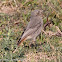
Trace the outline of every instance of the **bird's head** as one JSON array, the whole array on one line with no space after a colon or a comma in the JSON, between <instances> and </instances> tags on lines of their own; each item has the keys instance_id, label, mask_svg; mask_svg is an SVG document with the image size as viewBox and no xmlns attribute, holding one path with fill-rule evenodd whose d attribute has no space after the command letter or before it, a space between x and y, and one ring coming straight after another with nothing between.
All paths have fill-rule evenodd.
<instances>
[{"instance_id":1,"label":"bird's head","mask_svg":"<svg viewBox=\"0 0 62 62\"><path fill-rule=\"evenodd\" d=\"M42 17L43 15L43 10L36 9L35 11L34 9L31 13L31 17L40 16Z\"/></svg>"}]
</instances>

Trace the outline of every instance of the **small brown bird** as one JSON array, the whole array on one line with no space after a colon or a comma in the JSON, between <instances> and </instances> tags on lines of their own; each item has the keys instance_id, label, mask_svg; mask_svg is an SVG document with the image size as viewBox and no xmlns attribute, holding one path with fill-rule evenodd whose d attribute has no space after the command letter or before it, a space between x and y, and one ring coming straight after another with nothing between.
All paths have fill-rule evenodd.
<instances>
[{"instance_id":1,"label":"small brown bird","mask_svg":"<svg viewBox=\"0 0 62 62\"><path fill-rule=\"evenodd\" d=\"M24 41L28 39L31 39L32 41L36 41L36 37L40 34L42 29L43 29L43 24L42 15L43 17L42 12L44 11L40 10L33 10L31 13L30 21L29 22L26 28L26 29L23 34L19 40L17 44L18 46ZM13 51L13 52L14 53L16 50Z\"/></svg>"}]
</instances>

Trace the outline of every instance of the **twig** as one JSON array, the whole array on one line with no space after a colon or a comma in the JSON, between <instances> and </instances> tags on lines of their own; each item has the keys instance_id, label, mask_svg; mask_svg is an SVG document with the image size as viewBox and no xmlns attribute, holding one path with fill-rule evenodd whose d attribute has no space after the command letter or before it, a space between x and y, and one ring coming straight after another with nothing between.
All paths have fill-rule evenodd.
<instances>
[{"instance_id":1,"label":"twig","mask_svg":"<svg viewBox=\"0 0 62 62\"><path fill-rule=\"evenodd\" d=\"M16 7L18 7L16 3L16 0L14 0Z\"/></svg>"},{"instance_id":2,"label":"twig","mask_svg":"<svg viewBox=\"0 0 62 62\"><path fill-rule=\"evenodd\" d=\"M46 31L42 30L42 33L43 31L45 35L49 35L49 37L57 35L55 36L59 36L62 37L62 33L58 27L56 26L55 25L57 32L53 33L55 32L50 31Z\"/></svg>"},{"instance_id":3,"label":"twig","mask_svg":"<svg viewBox=\"0 0 62 62\"><path fill-rule=\"evenodd\" d=\"M24 5L31 0L27 0L23 3L25 4L21 4L21 7L23 7L23 5Z\"/></svg>"}]
</instances>

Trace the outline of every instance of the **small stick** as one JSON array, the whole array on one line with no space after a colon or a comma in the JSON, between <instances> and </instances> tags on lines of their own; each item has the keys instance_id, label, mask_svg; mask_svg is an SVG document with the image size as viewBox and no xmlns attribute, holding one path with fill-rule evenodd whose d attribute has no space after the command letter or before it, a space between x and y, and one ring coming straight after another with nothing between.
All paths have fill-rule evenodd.
<instances>
[{"instance_id":1,"label":"small stick","mask_svg":"<svg viewBox=\"0 0 62 62\"><path fill-rule=\"evenodd\" d=\"M17 47L13 52L14 54L17 50Z\"/></svg>"}]
</instances>

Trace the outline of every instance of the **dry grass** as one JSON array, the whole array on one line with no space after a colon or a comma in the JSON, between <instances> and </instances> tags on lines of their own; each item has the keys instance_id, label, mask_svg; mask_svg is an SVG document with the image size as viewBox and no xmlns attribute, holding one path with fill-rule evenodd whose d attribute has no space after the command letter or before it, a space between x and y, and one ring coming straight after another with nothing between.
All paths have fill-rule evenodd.
<instances>
[{"instance_id":1,"label":"dry grass","mask_svg":"<svg viewBox=\"0 0 62 62\"><path fill-rule=\"evenodd\" d=\"M0 62L62 62L62 37L60 36L48 36L51 35L53 32L53 34L59 31L54 27L56 26L58 27L60 31L58 32L62 33L62 4L61 6L62 1L60 0L37 0L39 1L35 0L10 0L12 1L8 0L0 0ZM21 35L24 30L24 29L28 23L29 22L30 14L32 10L36 10L34 9L40 9L44 10L44 19L43 17L44 24L45 24L47 20L47 15L48 17L49 22L52 18L52 20L54 24L53 26L51 23L51 27L46 26L48 27L46 27L46 32L52 32L49 35L41 34L41 38L39 38L38 36L37 41L36 43L40 45L38 45L36 50L34 47L30 48L29 48L28 44L29 46L30 41L25 41L22 43L24 44L19 47L17 52L16 53L12 53L12 52L17 46L16 44Z\"/></svg>"}]
</instances>

